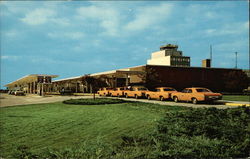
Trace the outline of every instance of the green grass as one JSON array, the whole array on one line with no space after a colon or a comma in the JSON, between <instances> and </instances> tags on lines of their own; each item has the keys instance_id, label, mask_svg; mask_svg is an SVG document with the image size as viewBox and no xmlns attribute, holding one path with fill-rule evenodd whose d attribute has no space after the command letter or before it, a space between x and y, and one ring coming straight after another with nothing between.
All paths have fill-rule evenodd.
<instances>
[{"instance_id":1,"label":"green grass","mask_svg":"<svg viewBox=\"0 0 250 159\"><path fill-rule=\"evenodd\" d=\"M250 96L248 95L223 95L223 100L236 101L250 101Z\"/></svg>"},{"instance_id":2,"label":"green grass","mask_svg":"<svg viewBox=\"0 0 250 159\"><path fill-rule=\"evenodd\" d=\"M17 154L21 159L20 154L24 157L30 153L39 155L53 150L52 156L56 157L54 149L59 150L66 150L62 153L69 151L75 151L79 148L85 148L85 150L81 149L81 151L86 151L85 145L90 145L87 151L93 151L97 157L101 154L103 149L108 150L105 148L99 148L103 145L119 146L123 142L122 138L125 136L135 136L141 138L148 136L155 128L156 121L163 117L165 112L178 111L188 108L169 106L165 106L153 104L139 103L127 103L104 105L79 105L65 104L58 102L59 103L43 104L39 104L24 106L11 107L1 108L0 125L1 123L0 144L0 157L7 158L14 158ZM91 143L94 145L100 145L95 149L91 147ZM77 154L81 152L73 152Z\"/></svg>"}]
</instances>

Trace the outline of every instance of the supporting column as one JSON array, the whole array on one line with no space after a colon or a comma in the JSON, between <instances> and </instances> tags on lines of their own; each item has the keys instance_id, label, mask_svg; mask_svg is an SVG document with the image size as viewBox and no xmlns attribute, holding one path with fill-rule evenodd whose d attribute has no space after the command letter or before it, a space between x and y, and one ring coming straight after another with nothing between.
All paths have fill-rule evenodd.
<instances>
[{"instance_id":1,"label":"supporting column","mask_svg":"<svg viewBox=\"0 0 250 159\"><path fill-rule=\"evenodd\" d=\"M126 85L127 87L129 82L128 79L129 81L129 76L130 75L126 74Z\"/></svg>"},{"instance_id":2,"label":"supporting column","mask_svg":"<svg viewBox=\"0 0 250 159\"><path fill-rule=\"evenodd\" d=\"M36 82L33 82L34 88L34 94L35 94L37 89L36 84Z\"/></svg>"},{"instance_id":3,"label":"supporting column","mask_svg":"<svg viewBox=\"0 0 250 159\"><path fill-rule=\"evenodd\" d=\"M33 82L31 82L31 92L33 95L34 86Z\"/></svg>"},{"instance_id":4,"label":"supporting column","mask_svg":"<svg viewBox=\"0 0 250 159\"><path fill-rule=\"evenodd\" d=\"M28 93L30 93L30 83L28 83Z\"/></svg>"},{"instance_id":5,"label":"supporting column","mask_svg":"<svg viewBox=\"0 0 250 159\"><path fill-rule=\"evenodd\" d=\"M76 93L78 93L78 83L76 81Z\"/></svg>"}]
</instances>

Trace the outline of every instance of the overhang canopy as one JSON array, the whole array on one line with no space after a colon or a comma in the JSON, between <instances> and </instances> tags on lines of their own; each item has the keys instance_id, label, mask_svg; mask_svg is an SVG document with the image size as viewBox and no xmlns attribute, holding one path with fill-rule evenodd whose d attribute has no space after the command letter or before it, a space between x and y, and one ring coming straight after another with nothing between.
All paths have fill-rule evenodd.
<instances>
[{"instance_id":1,"label":"overhang canopy","mask_svg":"<svg viewBox=\"0 0 250 159\"><path fill-rule=\"evenodd\" d=\"M44 76L54 78L58 77L58 75L54 75L38 74L30 74L32 75L27 75L15 81L5 85L7 87L15 87L15 85L22 85L28 83L34 82L37 81L37 77L40 76Z\"/></svg>"}]
</instances>

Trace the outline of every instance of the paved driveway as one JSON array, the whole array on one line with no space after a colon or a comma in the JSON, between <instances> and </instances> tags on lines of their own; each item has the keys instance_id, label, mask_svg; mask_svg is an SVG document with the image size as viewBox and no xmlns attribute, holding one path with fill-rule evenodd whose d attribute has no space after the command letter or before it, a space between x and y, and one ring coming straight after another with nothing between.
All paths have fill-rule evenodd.
<instances>
[{"instance_id":1,"label":"paved driveway","mask_svg":"<svg viewBox=\"0 0 250 159\"><path fill-rule=\"evenodd\" d=\"M9 95L4 93L0 95L0 107L14 106L21 105L33 104L44 103L50 103L62 101L69 99L86 98L91 98L93 97L89 95L83 96L64 96L56 95L46 96L44 97L32 94L28 94L25 96L19 96ZM235 107L223 104L228 101L219 101L216 103L212 105L210 104L197 104L187 103L183 102L177 103L170 101L163 101L151 100L143 99L123 98L119 98L122 99L132 101L137 101L141 102L158 104L162 105L175 106L183 106L196 108L207 107L207 108L211 107L222 108L220 109L230 108ZM118 98L116 97L106 97L109 98ZM243 103L245 102L240 102Z\"/></svg>"},{"instance_id":2,"label":"paved driveway","mask_svg":"<svg viewBox=\"0 0 250 159\"><path fill-rule=\"evenodd\" d=\"M21 105L32 104L45 103L49 103L63 101L69 99L84 98L88 98L91 96L61 96L57 95L51 96L46 96L44 97L32 94L28 94L25 96L18 96L10 95L3 93L1 93L0 98L0 107L12 106Z\"/></svg>"}]
</instances>

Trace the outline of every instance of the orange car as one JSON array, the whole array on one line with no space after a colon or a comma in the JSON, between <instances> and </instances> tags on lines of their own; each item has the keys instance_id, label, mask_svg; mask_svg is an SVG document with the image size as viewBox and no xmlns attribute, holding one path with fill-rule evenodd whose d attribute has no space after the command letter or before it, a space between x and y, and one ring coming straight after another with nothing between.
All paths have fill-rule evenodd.
<instances>
[{"instance_id":1,"label":"orange car","mask_svg":"<svg viewBox=\"0 0 250 159\"><path fill-rule=\"evenodd\" d=\"M126 98L131 97L133 97L137 99L140 98L146 97L146 92L148 92L148 89L142 86L134 86L129 89L124 91L124 94Z\"/></svg>"},{"instance_id":2,"label":"orange car","mask_svg":"<svg viewBox=\"0 0 250 159\"><path fill-rule=\"evenodd\" d=\"M98 92L97 93L101 96L109 96L110 94L110 90L111 92L112 88L100 88Z\"/></svg>"},{"instance_id":3,"label":"orange car","mask_svg":"<svg viewBox=\"0 0 250 159\"><path fill-rule=\"evenodd\" d=\"M127 90L126 88L122 87L118 87L114 89L109 91L110 95L113 96L118 96L116 97L124 96L124 91Z\"/></svg>"},{"instance_id":4,"label":"orange car","mask_svg":"<svg viewBox=\"0 0 250 159\"><path fill-rule=\"evenodd\" d=\"M157 86L156 91L152 91L146 92L146 95L147 99L158 99L162 101L166 99L170 99L169 98L171 99L171 94L175 92L177 92L174 88L170 87L158 87Z\"/></svg>"},{"instance_id":5,"label":"orange car","mask_svg":"<svg viewBox=\"0 0 250 159\"><path fill-rule=\"evenodd\" d=\"M194 88L186 88L181 92L172 93L171 98L176 102L181 101L185 101L190 102L190 101L194 104L198 103L196 102L207 101L211 101L218 100L222 99L222 94L218 93L214 93L210 90L206 88L196 87L192 87Z\"/></svg>"}]
</instances>

